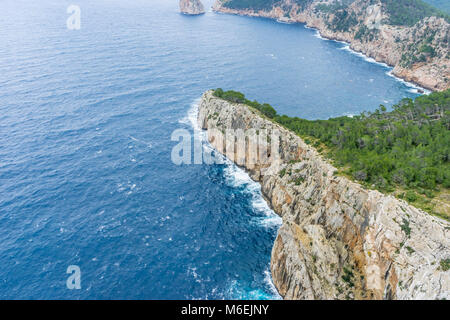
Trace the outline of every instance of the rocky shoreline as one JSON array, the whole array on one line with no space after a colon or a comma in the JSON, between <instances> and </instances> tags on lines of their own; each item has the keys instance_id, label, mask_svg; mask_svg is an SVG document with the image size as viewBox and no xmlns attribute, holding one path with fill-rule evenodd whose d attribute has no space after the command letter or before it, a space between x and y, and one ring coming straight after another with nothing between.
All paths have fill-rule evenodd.
<instances>
[{"instance_id":1,"label":"rocky shoreline","mask_svg":"<svg viewBox=\"0 0 450 320\"><path fill-rule=\"evenodd\" d=\"M282 217L283 223L279 230L272 250L271 271L274 284L284 299L450 299L450 273L446 264L450 256L450 224L391 196L384 195L377 191L365 189L360 185L336 174L336 168L322 158L315 149L308 145L298 136L261 115L258 111L242 104L231 103L214 96L212 90L203 94L199 107L198 122L201 128L207 130L208 140L214 148L245 169L254 180L259 182L264 196L276 213ZM259 139L248 139L247 144L256 143L257 148L246 148L244 163L232 150L237 150L232 142L223 143L225 138L222 134L230 129L234 130L279 131L279 156L269 155L270 161L260 161L261 151L268 145Z\"/></svg>"},{"instance_id":2,"label":"rocky shoreline","mask_svg":"<svg viewBox=\"0 0 450 320\"><path fill-rule=\"evenodd\" d=\"M441 91L450 88L450 64L449 55L442 57L429 59L425 62L418 62L406 67L401 64L404 57L404 47L413 45L415 36L434 29L441 39L449 39L450 25L443 18L430 17L412 27L399 27L381 24L385 16L381 7L377 5L362 7L361 1L357 1L351 6L352 10L364 19L364 23L377 32L377 38L370 40L356 39L357 30L341 31L334 31L329 28L329 22L325 16L316 12L314 3L305 8L301 8L289 0L283 0L281 6L276 6L270 10L262 10L256 11L251 9L239 10L226 7L223 0L216 0L213 6L213 11L223 13L267 18L286 23L304 23L308 27L317 29L321 36L326 39L347 42L352 50L363 54L381 63L385 63L393 68L392 74L401 79L432 91Z\"/></svg>"}]
</instances>

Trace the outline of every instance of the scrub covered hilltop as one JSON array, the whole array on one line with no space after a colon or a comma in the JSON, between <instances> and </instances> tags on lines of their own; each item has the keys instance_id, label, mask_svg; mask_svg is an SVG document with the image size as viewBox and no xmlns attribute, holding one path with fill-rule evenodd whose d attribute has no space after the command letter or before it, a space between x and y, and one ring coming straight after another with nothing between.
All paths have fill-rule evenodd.
<instances>
[{"instance_id":1,"label":"scrub covered hilltop","mask_svg":"<svg viewBox=\"0 0 450 320\"><path fill-rule=\"evenodd\" d=\"M383 104L373 113L366 112L354 117L343 116L326 120L309 120L284 115L280 116L271 105L248 100L241 92L217 89L213 92L215 96L234 103L243 103L260 111L264 116L296 133L339 168L339 173L350 177L367 187L377 189L385 193L390 193L434 215L450 221L450 167L449 163L450 153L450 90L438 92L412 99L404 99L389 112Z\"/></svg>"}]
</instances>

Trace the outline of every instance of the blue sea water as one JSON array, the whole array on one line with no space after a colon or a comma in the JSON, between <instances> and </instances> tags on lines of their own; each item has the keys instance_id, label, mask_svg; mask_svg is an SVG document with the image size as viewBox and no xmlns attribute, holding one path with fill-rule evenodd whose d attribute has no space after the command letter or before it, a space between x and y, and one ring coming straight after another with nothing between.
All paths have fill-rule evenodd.
<instances>
[{"instance_id":1,"label":"blue sea water","mask_svg":"<svg viewBox=\"0 0 450 320\"><path fill-rule=\"evenodd\" d=\"M270 299L279 298L271 282L269 268L271 248L280 222L261 197L259 186L240 169L228 162L222 165L176 165L171 162L171 150L177 142L170 141L174 129L194 130L195 104L204 90L218 87L243 91L249 98L271 103L278 112L310 119L353 114L377 108L380 103L390 106L402 98L417 96L415 88L388 75L390 68L370 62L346 49L345 44L320 39L314 31L297 24L287 25L264 19L217 14L210 11L198 18L178 14L178 0L79 0L75 1L53 0L2 0L0 7L0 299ZM66 29L67 8L72 3L81 7L81 30ZM68 265L78 265L81 270L81 290L69 290L66 286Z\"/></svg>"}]
</instances>

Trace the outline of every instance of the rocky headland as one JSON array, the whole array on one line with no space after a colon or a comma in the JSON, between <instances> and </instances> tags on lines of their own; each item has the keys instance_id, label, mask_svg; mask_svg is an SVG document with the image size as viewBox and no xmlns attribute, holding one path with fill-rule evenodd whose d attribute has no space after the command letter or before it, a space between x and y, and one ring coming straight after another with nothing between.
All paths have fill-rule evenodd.
<instances>
[{"instance_id":1,"label":"rocky headland","mask_svg":"<svg viewBox=\"0 0 450 320\"><path fill-rule=\"evenodd\" d=\"M200 0L180 0L179 4L181 13L189 15L197 15L204 14L205 12L204 6Z\"/></svg>"},{"instance_id":2,"label":"rocky headland","mask_svg":"<svg viewBox=\"0 0 450 320\"><path fill-rule=\"evenodd\" d=\"M271 271L274 284L284 299L450 299L450 224L410 205L406 202L373 190L368 190L345 177L336 175L337 169L323 158L317 151L292 132L275 123L247 105L228 102L213 95L213 90L203 94L199 107L198 122L201 128L206 129L209 142L219 151L235 162L244 167L253 179L261 184L263 195L275 212L282 217L283 223L279 230L272 250ZM236 141L221 143L225 138L220 135L229 129L265 131L269 133L278 130L279 136L278 156L266 152L269 161L259 161L262 149L267 151L266 139L249 138L246 143L257 143L257 148L247 148L244 161L229 150L238 150L232 146Z\"/></svg>"},{"instance_id":3,"label":"rocky headland","mask_svg":"<svg viewBox=\"0 0 450 320\"><path fill-rule=\"evenodd\" d=\"M334 0L280 0L252 1L265 4L247 8L237 4L236 0L217 0L212 9L217 12L269 18L288 23L304 23L309 27L316 28L323 37L334 40L344 41L350 44L350 48L354 50L393 67L393 74L407 81L415 83L425 88L435 91L450 89L450 25L446 19L442 17L430 15L416 22L406 19L404 24L401 17L393 16L384 0L367 1L363 0L344 1Z\"/></svg>"}]
</instances>

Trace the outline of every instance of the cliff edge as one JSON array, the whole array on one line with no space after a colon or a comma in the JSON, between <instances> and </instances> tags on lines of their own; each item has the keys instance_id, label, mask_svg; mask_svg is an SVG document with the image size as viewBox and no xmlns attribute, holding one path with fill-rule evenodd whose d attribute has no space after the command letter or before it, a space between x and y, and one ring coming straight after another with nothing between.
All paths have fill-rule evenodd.
<instances>
[{"instance_id":1,"label":"cliff edge","mask_svg":"<svg viewBox=\"0 0 450 320\"><path fill-rule=\"evenodd\" d=\"M337 169L322 158L315 149L308 145L297 135L275 123L247 105L231 103L214 96L212 90L203 94L199 107L198 122L201 128L206 129L209 142L220 152L246 169L252 178L261 183L263 195L277 214L282 217L283 223L279 230L272 250L271 263L272 278L280 294L287 299L450 299L450 293L450 224L409 205L405 202L373 190L366 190L360 185L336 174ZM245 131L251 129L258 135L263 131L269 134L279 131L277 154L267 151L268 138L246 137L245 159L238 157L235 146L236 140L227 140L223 135L228 129ZM262 162L261 154L267 157Z\"/></svg>"}]
</instances>

